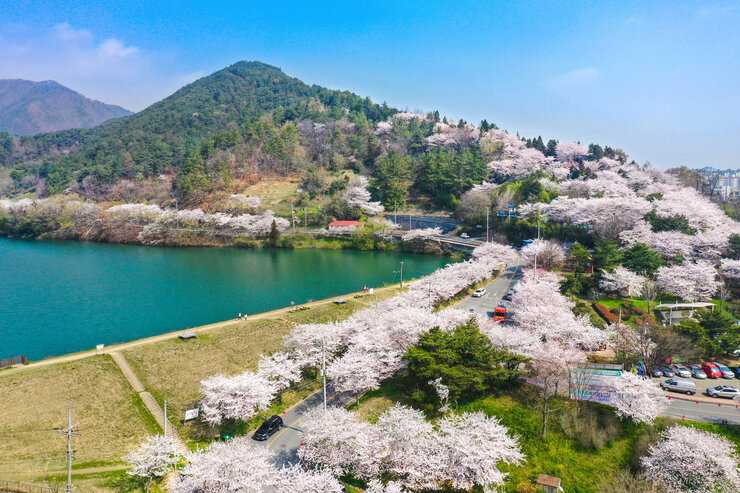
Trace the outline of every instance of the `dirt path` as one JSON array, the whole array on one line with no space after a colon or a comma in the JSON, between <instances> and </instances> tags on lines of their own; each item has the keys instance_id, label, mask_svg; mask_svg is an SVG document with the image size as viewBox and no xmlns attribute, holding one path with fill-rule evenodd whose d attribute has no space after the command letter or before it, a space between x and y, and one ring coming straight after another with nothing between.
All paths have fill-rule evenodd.
<instances>
[{"instance_id":1,"label":"dirt path","mask_svg":"<svg viewBox=\"0 0 740 493\"><path fill-rule=\"evenodd\" d=\"M121 353L115 351L110 353L111 356L118 366L123 374L134 390L139 396L148 410L163 430L165 430L165 419L164 412L151 394L146 389L125 358ZM175 443L183 453L189 451L189 449L173 425L167 420L166 426L167 434L173 437Z\"/></svg>"},{"instance_id":2,"label":"dirt path","mask_svg":"<svg viewBox=\"0 0 740 493\"><path fill-rule=\"evenodd\" d=\"M92 350L50 358L30 363L26 365L13 367L0 372L0 378L4 375L13 374L23 370L70 362L92 357L96 355L122 351L139 346L176 338L183 334L193 332L200 334L241 323L239 320L234 319L226 321L159 335L124 343L109 346L101 351ZM249 315L248 320L257 320L277 317L296 309L291 306L254 315ZM358 295L364 296L362 292L354 292L305 304L300 306L314 307L332 303L338 300L351 298ZM375 289L376 293L396 289L398 285L393 285ZM369 303L373 300L369 295L364 295Z\"/></svg>"}]
</instances>

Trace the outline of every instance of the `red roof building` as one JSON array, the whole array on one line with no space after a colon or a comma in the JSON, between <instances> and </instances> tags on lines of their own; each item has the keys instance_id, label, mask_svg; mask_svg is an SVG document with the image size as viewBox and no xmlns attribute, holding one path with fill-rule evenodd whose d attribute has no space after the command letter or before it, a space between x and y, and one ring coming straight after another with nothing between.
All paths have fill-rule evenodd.
<instances>
[{"instance_id":1,"label":"red roof building","mask_svg":"<svg viewBox=\"0 0 740 493\"><path fill-rule=\"evenodd\" d=\"M353 231L358 228L363 227L364 223L356 221L345 221L340 220L329 223L328 228L330 232L349 232Z\"/></svg>"}]
</instances>

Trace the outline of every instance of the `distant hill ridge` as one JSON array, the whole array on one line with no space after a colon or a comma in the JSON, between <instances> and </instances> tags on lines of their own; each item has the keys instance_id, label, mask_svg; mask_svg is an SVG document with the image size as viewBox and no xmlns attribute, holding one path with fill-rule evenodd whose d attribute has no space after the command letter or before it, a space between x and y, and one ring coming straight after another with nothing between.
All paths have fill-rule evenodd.
<instances>
[{"instance_id":1,"label":"distant hill ridge","mask_svg":"<svg viewBox=\"0 0 740 493\"><path fill-rule=\"evenodd\" d=\"M132 112L119 106L111 105L87 98L83 95L52 80L37 82L19 79L2 79L0 83L0 132L4 131L14 135L24 136L45 132L52 132L76 128L91 128L107 120L132 114Z\"/></svg>"}]
</instances>

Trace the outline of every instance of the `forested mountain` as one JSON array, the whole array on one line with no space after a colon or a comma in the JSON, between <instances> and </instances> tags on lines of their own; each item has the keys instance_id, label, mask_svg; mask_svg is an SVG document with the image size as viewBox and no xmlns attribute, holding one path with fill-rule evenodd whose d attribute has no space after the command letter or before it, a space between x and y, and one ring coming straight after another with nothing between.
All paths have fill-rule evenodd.
<instances>
[{"instance_id":1,"label":"forested mountain","mask_svg":"<svg viewBox=\"0 0 740 493\"><path fill-rule=\"evenodd\" d=\"M26 80L0 80L0 132L23 136L46 132L52 132L74 128L90 128L110 119L130 115L131 112L121 107L92 100L54 81L35 82Z\"/></svg>"},{"instance_id":2,"label":"forested mountain","mask_svg":"<svg viewBox=\"0 0 740 493\"><path fill-rule=\"evenodd\" d=\"M169 97L132 116L103 124L90 130L76 129L21 138L14 146L0 142L0 162L17 170L13 177L18 184L23 177L34 176L45 181L45 193L56 193L90 176L93 182L101 185L113 183L122 178L140 180L180 170L190 157L195 159L208 151L199 151L200 144L218 132L227 132L215 140L223 148L223 140L265 116L273 126L284 134L290 134L291 130L282 128L285 123L310 118L315 121L335 120L350 112L374 121L387 118L392 110L347 92L333 91L317 86L310 86L286 75L280 69L258 62L239 62L182 88ZM263 123L261 130L252 129L262 137L268 130Z\"/></svg>"},{"instance_id":3,"label":"forested mountain","mask_svg":"<svg viewBox=\"0 0 740 493\"><path fill-rule=\"evenodd\" d=\"M505 147L496 126L484 120L478 125L448 120L435 111L422 115L402 112L354 94L306 84L283 73L280 69L258 62L240 62L183 87L169 97L136 114L107 122L89 130L75 129L14 139L0 133L0 188L0 195L17 195L34 191L37 196L53 195L68 190L92 200L152 201L167 207L172 198L189 207L208 207L233 193L239 193L266 176L299 177L305 197L330 216L347 215L335 206L338 194L347 185L347 173L369 177L373 198L392 208L410 201L423 208L456 210L463 193L485 180L496 180L489 162L512 163L509 149L515 149L523 163L554 159L558 142L507 136L515 143ZM626 157L620 150L590 145L588 158L596 160L606 156L625 161ZM526 199L545 194L534 176L519 193Z\"/></svg>"}]
</instances>

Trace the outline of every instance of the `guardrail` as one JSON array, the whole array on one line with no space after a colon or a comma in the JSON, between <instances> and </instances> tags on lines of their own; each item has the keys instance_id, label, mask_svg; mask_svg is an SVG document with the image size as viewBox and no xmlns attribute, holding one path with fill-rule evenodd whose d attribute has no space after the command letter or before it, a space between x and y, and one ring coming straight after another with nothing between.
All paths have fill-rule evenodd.
<instances>
[{"instance_id":1,"label":"guardrail","mask_svg":"<svg viewBox=\"0 0 740 493\"><path fill-rule=\"evenodd\" d=\"M51 487L5 480L0 480L0 492L7 493L55 493L59 490Z\"/></svg>"}]
</instances>

